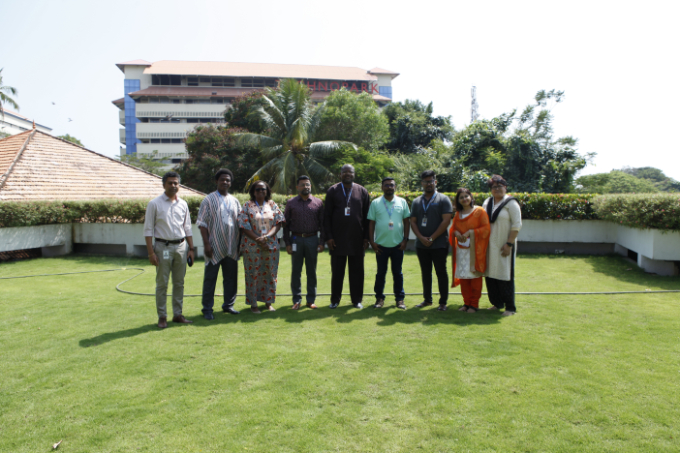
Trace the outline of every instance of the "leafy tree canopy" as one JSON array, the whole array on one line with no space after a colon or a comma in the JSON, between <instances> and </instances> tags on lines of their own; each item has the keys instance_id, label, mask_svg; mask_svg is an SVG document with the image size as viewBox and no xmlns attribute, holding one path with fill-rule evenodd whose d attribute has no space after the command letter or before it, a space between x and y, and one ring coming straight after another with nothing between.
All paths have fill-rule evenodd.
<instances>
[{"instance_id":1,"label":"leafy tree canopy","mask_svg":"<svg viewBox=\"0 0 680 453\"><path fill-rule=\"evenodd\" d=\"M17 95L17 91L15 87L7 86L3 85L3 79L2 72L4 68L0 68L0 117L4 117L4 109L3 104L7 104L13 107L14 109L19 110L19 106L16 102L11 96Z\"/></svg>"},{"instance_id":2,"label":"leafy tree canopy","mask_svg":"<svg viewBox=\"0 0 680 453\"><path fill-rule=\"evenodd\" d=\"M157 160L158 151L153 151L149 157L144 154L139 155L136 153L119 156L118 159L122 162L133 166L142 170L162 176L165 172L163 169L164 165Z\"/></svg>"},{"instance_id":3,"label":"leafy tree canopy","mask_svg":"<svg viewBox=\"0 0 680 453\"><path fill-rule=\"evenodd\" d=\"M659 169L651 167L642 167L638 168L624 167L619 171L635 176L635 177L647 180L653 183L658 190L664 192L680 192L680 182L665 175L663 171Z\"/></svg>"},{"instance_id":4,"label":"leafy tree canopy","mask_svg":"<svg viewBox=\"0 0 680 453\"><path fill-rule=\"evenodd\" d=\"M304 174L310 177L313 191L321 190L330 180L332 174L320 161L344 146L357 147L353 143L336 140L313 141L317 131L323 111L323 106L316 109L311 101L311 92L305 84L292 79L280 80L279 86L275 89L267 88L263 97L264 104L252 106L251 114L258 115L265 125L265 133L236 133L242 146L254 146L260 149L260 157L264 165L252 175L248 183L258 180L265 180L270 182L273 191L280 193L295 193L296 180L298 176Z\"/></svg>"},{"instance_id":5,"label":"leafy tree canopy","mask_svg":"<svg viewBox=\"0 0 680 453\"><path fill-rule=\"evenodd\" d=\"M383 115L369 93L356 94L343 88L332 92L325 101L315 139L319 141L328 140L339 140L351 142L362 148L373 150L383 145L389 139L389 129L387 117Z\"/></svg>"},{"instance_id":6,"label":"leafy tree canopy","mask_svg":"<svg viewBox=\"0 0 680 453\"><path fill-rule=\"evenodd\" d=\"M576 179L577 188L579 192L608 194L613 193L655 193L660 191L649 180L638 178L628 173L616 170L606 173L602 173L582 176Z\"/></svg>"},{"instance_id":7,"label":"leafy tree canopy","mask_svg":"<svg viewBox=\"0 0 680 453\"><path fill-rule=\"evenodd\" d=\"M593 153L583 156L577 153L577 140L570 136L554 138L552 124L553 116L548 105L562 102L565 92L553 90L549 91L541 90L535 96L534 103L529 105L519 114L514 110L490 120L482 120L476 121L454 135L452 142L452 159L459 160L472 171L490 174L501 174L510 183L512 191L533 192L566 193L571 192L575 174L586 166L588 159L594 157Z\"/></svg>"},{"instance_id":8,"label":"leafy tree canopy","mask_svg":"<svg viewBox=\"0 0 680 453\"><path fill-rule=\"evenodd\" d=\"M266 128L264 121L254 111L256 107L265 105L262 91L256 91L254 92L246 93L235 98L224 113L224 118L230 128L239 128L252 133L263 133Z\"/></svg>"},{"instance_id":9,"label":"leafy tree canopy","mask_svg":"<svg viewBox=\"0 0 680 453\"><path fill-rule=\"evenodd\" d=\"M454 132L450 117L433 116L433 103L426 105L417 100L407 100L403 102L392 102L382 109L388 120L390 136L388 143L384 146L391 152L398 152L408 154L414 153L429 146L433 140L449 140Z\"/></svg>"},{"instance_id":10,"label":"leafy tree canopy","mask_svg":"<svg viewBox=\"0 0 680 453\"><path fill-rule=\"evenodd\" d=\"M75 137L68 135L70 134L67 134L59 136L56 137L73 143L79 146L84 147L84 146L80 140Z\"/></svg>"},{"instance_id":11,"label":"leafy tree canopy","mask_svg":"<svg viewBox=\"0 0 680 453\"><path fill-rule=\"evenodd\" d=\"M394 168L394 162L392 156L383 151L371 151L362 147L356 148L349 146L344 146L332 154L321 160L321 163L326 166L333 175L340 175L342 166L346 164L354 165L356 177L354 181L370 190L380 190L382 178L391 174ZM339 181L328 181L333 183Z\"/></svg>"},{"instance_id":12,"label":"leafy tree canopy","mask_svg":"<svg viewBox=\"0 0 680 453\"><path fill-rule=\"evenodd\" d=\"M259 152L256 147L238 144L234 134L244 132L240 129L217 125L198 125L186 138L186 150L190 157L176 168L182 179L183 184L205 193L209 193L215 191L214 175L219 168L227 168L233 172L232 191L244 190L246 183L252 174L260 167Z\"/></svg>"}]
</instances>

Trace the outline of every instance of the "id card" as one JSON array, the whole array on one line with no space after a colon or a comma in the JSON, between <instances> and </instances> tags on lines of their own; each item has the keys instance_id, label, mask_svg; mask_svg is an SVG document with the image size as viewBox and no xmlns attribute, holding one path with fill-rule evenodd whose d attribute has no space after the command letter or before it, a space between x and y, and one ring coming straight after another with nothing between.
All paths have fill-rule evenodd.
<instances>
[{"instance_id":1,"label":"id card","mask_svg":"<svg viewBox=\"0 0 680 453\"><path fill-rule=\"evenodd\" d=\"M422 227L426 227L427 225L427 217L423 217L421 224Z\"/></svg>"},{"instance_id":2,"label":"id card","mask_svg":"<svg viewBox=\"0 0 680 453\"><path fill-rule=\"evenodd\" d=\"M394 224L391 220L388 225L389 229L389 230L393 230L394 228Z\"/></svg>"},{"instance_id":3,"label":"id card","mask_svg":"<svg viewBox=\"0 0 680 453\"><path fill-rule=\"evenodd\" d=\"M350 207L346 207L344 213L345 211L345 216L350 216Z\"/></svg>"},{"instance_id":4,"label":"id card","mask_svg":"<svg viewBox=\"0 0 680 453\"><path fill-rule=\"evenodd\" d=\"M297 244L293 243L292 246L292 251L295 252L297 251Z\"/></svg>"},{"instance_id":5,"label":"id card","mask_svg":"<svg viewBox=\"0 0 680 453\"><path fill-rule=\"evenodd\" d=\"M163 259L166 260L170 259L170 251L168 250L163 250Z\"/></svg>"}]
</instances>

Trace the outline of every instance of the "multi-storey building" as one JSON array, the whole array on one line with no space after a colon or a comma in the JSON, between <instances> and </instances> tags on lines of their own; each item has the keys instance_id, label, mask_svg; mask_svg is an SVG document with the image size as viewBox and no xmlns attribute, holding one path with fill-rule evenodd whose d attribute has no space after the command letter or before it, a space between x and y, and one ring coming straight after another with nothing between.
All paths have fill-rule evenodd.
<instances>
[{"instance_id":1,"label":"multi-storey building","mask_svg":"<svg viewBox=\"0 0 680 453\"><path fill-rule=\"evenodd\" d=\"M0 113L0 138L3 138L4 134L13 135L25 132L33 129L34 120L32 120L24 116L10 110L3 108L4 115ZM46 133L51 133L52 129L46 126L35 123L35 128Z\"/></svg>"},{"instance_id":2,"label":"multi-storey building","mask_svg":"<svg viewBox=\"0 0 680 453\"><path fill-rule=\"evenodd\" d=\"M169 163L178 163L186 157L184 138L199 123L223 123L223 113L233 99L239 95L268 87L276 87L279 79L292 78L306 83L312 91L312 100L320 102L333 91L344 87L349 90L370 93L378 105L384 105L392 100L391 81L400 74L379 68L368 70L351 67L216 62L162 61L152 63L142 60L135 60L116 65L125 74L124 87L124 97L112 102L120 109L119 120L124 127L120 131L120 141L126 147L121 149L121 154L149 155L156 151L157 157Z\"/></svg>"}]
</instances>

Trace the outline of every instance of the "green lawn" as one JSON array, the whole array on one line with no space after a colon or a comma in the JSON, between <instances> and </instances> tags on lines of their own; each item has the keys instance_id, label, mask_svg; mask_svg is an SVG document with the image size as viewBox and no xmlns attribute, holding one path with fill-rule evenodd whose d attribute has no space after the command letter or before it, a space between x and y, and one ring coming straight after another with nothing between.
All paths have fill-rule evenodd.
<instances>
[{"instance_id":1,"label":"green lawn","mask_svg":"<svg viewBox=\"0 0 680 453\"><path fill-rule=\"evenodd\" d=\"M186 298L184 313L196 323L157 330L154 298L118 293L114 286L138 271L123 271L0 281L0 452L46 452L60 439L62 452L487 452L563 452L680 451L680 294L599 296L518 296L518 315L506 318L484 311L474 314L457 313L461 295L451 295L451 311L412 308L420 301L418 296L406 297L407 311L395 310L393 297L388 298L389 309L351 309L347 295L338 310L328 310L328 296L318 299L319 310L292 311L290 297L279 298L276 313L250 314L239 297L236 307L244 309L239 317L217 313L214 322L201 319L199 297ZM520 256L517 267L517 291L579 291L680 289L680 279L647 275L630 262L616 257ZM144 260L123 258L67 257L0 264L0 277L125 267L146 267L148 272L123 286L130 291L154 292L154 272ZM420 273L415 255L409 254L405 260L406 292L420 292ZM201 293L202 261L187 272L187 293ZM325 254L319 262L320 292L330 292L329 258ZM278 290L288 294L290 265L288 257L283 255ZM368 253L365 292L372 291L376 260ZM490 306L483 296L481 307Z\"/></svg>"}]
</instances>

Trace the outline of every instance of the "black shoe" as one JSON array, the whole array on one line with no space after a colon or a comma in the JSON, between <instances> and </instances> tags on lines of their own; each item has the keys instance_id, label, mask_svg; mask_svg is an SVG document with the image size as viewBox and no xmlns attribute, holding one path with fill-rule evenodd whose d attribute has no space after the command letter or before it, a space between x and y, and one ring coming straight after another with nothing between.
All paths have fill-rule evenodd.
<instances>
[{"instance_id":1,"label":"black shoe","mask_svg":"<svg viewBox=\"0 0 680 453\"><path fill-rule=\"evenodd\" d=\"M363 307L362 303L361 302L357 302L359 303L353 304L354 307L358 309L362 309Z\"/></svg>"},{"instance_id":2,"label":"black shoe","mask_svg":"<svg viewBox=\"0 0 680 453\"><path fill-rule=\"evenodd\" d=\"M329 307L330 309L334 309L338 307L339 305L339 303L337 302L333 303L331 303Z\"/></svg>"},{"instance_id":3,"label":"black shoe","mask_svg":"<svg viewBox=\"0 0 680 453\"><path fill-rule=\"evenodd\" d=\"M428 306L432 306L434 304L431 302L424 301L419 304L415 306L418 308L423 308Z\"/></svg>"},{"instance_id":4,"label":"black shoe","mask_svg":"<svg viewBox=\"0 0 680 453\"><path fill-rule=\"evenodd\" d=\"M209 320L214 320L214 316L213 313L204 313L203 315L204 319Z\"/></svg>"},{"instance_id":5,"label":"black shoe","mask_svg":"<svg viewBox=\"0 0 680 453\"><path fill-rule=\"evenodd\" d=\"M234 315L238 315L240 312L236 310L231 307L230 307L223 309L223 311L224 313L228 313Z\"/></svg>"},{"instance_id":6,"label":"black shoe","mask_svg":"<svg viewBox=\"0 0 680 453\"><path fill-rule=\"evenodd\" d=\"M443 304L440 304L437 310L440 311L444 311L448 310L448 309L447 305Z\"/></svg>"}]
</instances>

